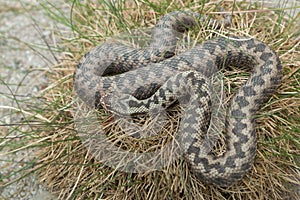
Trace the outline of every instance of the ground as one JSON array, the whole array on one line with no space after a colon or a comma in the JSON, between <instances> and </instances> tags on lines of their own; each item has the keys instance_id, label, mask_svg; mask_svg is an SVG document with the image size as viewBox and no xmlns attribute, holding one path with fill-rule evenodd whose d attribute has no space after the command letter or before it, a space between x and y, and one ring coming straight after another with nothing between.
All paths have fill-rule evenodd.
<instances>
[{"instance_id":1,"label":"ground","mask_svg":"<svg viewBox=\"0 0 300 200\"><path fill-rule=\"evenodd\" d=\"M0 0L0 42L1 46L0 53L0 114L1 118L0 123L0 132L4 133L8 127L21 122L24 115L19 112L23 108L28 108L31 97L37 94L49 84L44 72L48 70L57 63L57 58L61 57L59 51L60 43L60 38L52 32L55 30L60 29L61 36L68 37L72 31L69 28L49 18L37 0ZM42 199L46 200L55 199L57 198L49 192L38 182L35 174L32 174L4 188L0 188L0 199L21 199L25 200L34 199ZM2 151L0 154L0 187L1 181L5 183L15 179L19 175L13 173L23 168L22 163L26 162L30 163L30 159L34 159L35 149L17 151L16 153L6 154L11 150L9 145L5 146L9 142L9 138L0 144ZM71 7L63 3L64 1L57 0L50 3L55 3L64 11L67 18ZM10 137L18 137L20 133L16 132ZM17 98L20 105L15 102ZM265 6L272 6L270 3ZM291 4L286 4L287 8ZM25 106L21 102L26 102ZM25 114L30 116L30 112Z\"/></svg>"}]
</instances>

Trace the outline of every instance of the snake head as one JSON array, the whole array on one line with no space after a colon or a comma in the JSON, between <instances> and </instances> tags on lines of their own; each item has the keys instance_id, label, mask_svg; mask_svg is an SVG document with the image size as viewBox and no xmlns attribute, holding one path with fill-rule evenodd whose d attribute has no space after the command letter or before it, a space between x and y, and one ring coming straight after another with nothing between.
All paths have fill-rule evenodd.
<instances>
[{"instance_id":1,"label":"snake head","mask_svg":"<svg viewBox=\"0 0 300 200\"><path fill-rule=\"evenodd\" d=\"M135 108L130 106L131 103L129 102L134 101L135 98L132 96L128 94L123 94L119 93L109 97L108 103L109 101L108 105L107 103L108 110L119 115L126 116L136 113L136 109Z\"/></svg>"}]
</instances>

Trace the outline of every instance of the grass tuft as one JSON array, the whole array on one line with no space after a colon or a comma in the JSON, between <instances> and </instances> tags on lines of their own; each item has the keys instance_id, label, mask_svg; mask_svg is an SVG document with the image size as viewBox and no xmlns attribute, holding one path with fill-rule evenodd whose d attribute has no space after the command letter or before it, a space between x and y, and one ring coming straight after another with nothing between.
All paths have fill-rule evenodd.
<instances>
[{"instance_id":1,"label":"grass tuft","mask_svg":"<svg viewBox=\"0 0 300 200\"><path fill-rule=\"evenodd\" d=\"M251 5L243 1L204 1L200 2L179 0L173 1L117 1L113 4L109 1L102 0L94 1L74 1L70 3L71 17L65 16L59 8L47 1L40 4L52 19L71 28L73 35L69 38L61 38L66 49L57 65L53 66L47 73L50 83L40 94L36 99L37 103L25 111L18 108L13 109L23 114L24 120L18 125L13 125L6 128L7 135L0 139L0 144L6 143L9 139L10 132L16 130L22 130L24 126L31 127L22 133L22 141L13 139L10 153L16 152L24 148L38 148L38 154L33 163L28 163L19 173L29 174L35 172L39 173L41 182L58 195L60 199L221 199L299 199L300 181L299 164L300 146L300 54L299 45L300 31L298 23L299 15L295 17L286 17L284 8L265 9L258 4ZM190 173L187 163L181 158L159 171L145 171L141 173L126 173L107 166L93 156L86 147L76 128L76 116L80 115L76 109L83 109L82 105L74 103L73 74L78 60L93 47L107 40L118 40L117 36L128 38L128 42L137 47L140 43L134 43L139 39L143 41L149 40L148 28L153 27L160 17L171 11L181 9L188 9L201 12L214 18L221 18L217 9L218 5L233 14L231 27L218 29L205 26L199 26L192 30L185 36L190 42L191 46L216 36L229 34L251 36L263 41L270 45L279 55L284 67L283 83L266 105L261 109L257 118L258 151L253 168L243 180L225 189L201 183ZM179 114L178 109L174 108L168 114L168 121L166 127L159 136L154 136L149 139L138 139L124 135L124 126L122 120L117 123L111 123L111 116L104 112L99 112L96 119L104 124L109 138L121 148L146 152L150 150L159 150L163 144L172 139L172 134L178 128ZM240 69L234 69L229 71L224 71L226 91L234 91L234 87L243 83L247 78L247 72ZM157 127L144 118L138 118L135 122L145 128L155 132ZM130 34L132 30L147 31L144 36ZM4 187L12 183L3 181L0 175L0 185Z\"/></svg>"}]
</instances>

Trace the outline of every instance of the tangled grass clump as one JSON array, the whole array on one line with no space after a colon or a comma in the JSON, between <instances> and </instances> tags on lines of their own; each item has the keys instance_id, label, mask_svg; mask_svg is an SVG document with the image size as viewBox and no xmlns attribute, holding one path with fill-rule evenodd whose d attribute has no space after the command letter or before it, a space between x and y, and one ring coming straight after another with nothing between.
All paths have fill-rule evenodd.
<instances>
[{"instance_id":1,"label":"tangled grass clump","mask_svg":"<svg viewBox=\"0 0 300 200\"><path fill-rule=\"evenodd\" d=\"M188 1L122 1L112 4L105 0L93 2L81 3L75 0L71 6L72 12L72 19L69 24L74 34L73 38L63 40L67 49L59 65L53 67L48 74L51 84L41 92L45 99L44 108L40 115L47 119L43 126L35 127L39 142L40 149L36 165L31 170L39 172L42 181L49 188L58 194L60 199L217 199L299 199L300 181L299 163L300 147L299 135L300 131L300 59L299 40L300 36L298 20L300 16L292 18L286 16L283 9L265 10L257 4L251 5L245 2L225 1L211 3ZM231 27L219 29L202 25L190 31L188 37L199 43L218 35L227 34L244 35L254 37L267 43L278 53L284 68L283 83L267 104L261 109L257 118L258 151L253 168L243 180L227 188L220 188L202 183L191 174L186 163L183 159L179 159L167 167L159 171L148 171L137 174L121 172L105 165L93 157L85 147L74 126L74 117L76 113L73 98L74 94L72 77L77 62L89 49L110 38L125 32L146 27L153 27L159 17L173 10L186 8L208 14L212 17L218 17L216 7L220 6L233 14ZM168 128L160 138L155 137L150 140L129 139L122 136L122 127L111 123L111 116L104 111L99 111L98 116L115 141L117 140L123 148L146 151L150 148L158 148L171 138L170 133L175 132L179 120L178 109L172 107L169 117ZM239 68L224 72L225 91L231 91L247 79L247 73ZM59 9L50 4L42 4L54 20L59 20ZM147 120L143 118L136 122L149 127ZM129 43L138 41L130 37ZM139 38L144 41L150 38Z\"/></svg>"}]
</instances>

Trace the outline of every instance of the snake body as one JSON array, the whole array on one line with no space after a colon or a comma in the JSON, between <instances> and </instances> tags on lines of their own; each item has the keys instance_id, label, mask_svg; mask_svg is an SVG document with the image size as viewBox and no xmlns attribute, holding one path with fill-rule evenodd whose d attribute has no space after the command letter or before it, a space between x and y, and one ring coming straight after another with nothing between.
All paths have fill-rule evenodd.
<instances>
[{"instance_id":1,"label":"snake body","mask_svg":"<svg viewBox=\"0 0 300 200\"><path fill-rule=\"evenodd\" d=\"M186 85L192 85L192 91L195 97L190 97L196 104L190 104L185 114L190 117L189 113L197 113L191 116L197 119L186 119L181 121L186 132L181 139L182 145L186 149L185 158L188 162L192 171L200 180L220 186L228 186L241 179L252 166L256 152L256 137L254 117L261 105L265 103L276 90L281 81L282 75L282 67L279 58L273 50L266 44L253 38L239 37L220 37L204 42L185 52L174 56L178 33L194 26L199 15L198 13L177 11L168 14L159 21L154 30L153 41L149 48L137 49L118 44L103 43L86 54L77 66L74 78L75 89L80 98L93 107L101 105L117 113L128 114L143 113L160 106L166 109L180 94L180 88L186 88ZM207 86L207 80L220 70L229 66L242 67L251 69L251 74L247 81L238 90L230 101L225 122L226 140L226 151L221 156L217 156L211 152L205 152L207 144L200 139L206 134L209 124L210 95ZM193 139L192 143L184 144L189 138ZM124 95L118 96L119 92Z\"/></svg>"}]
</instances>

